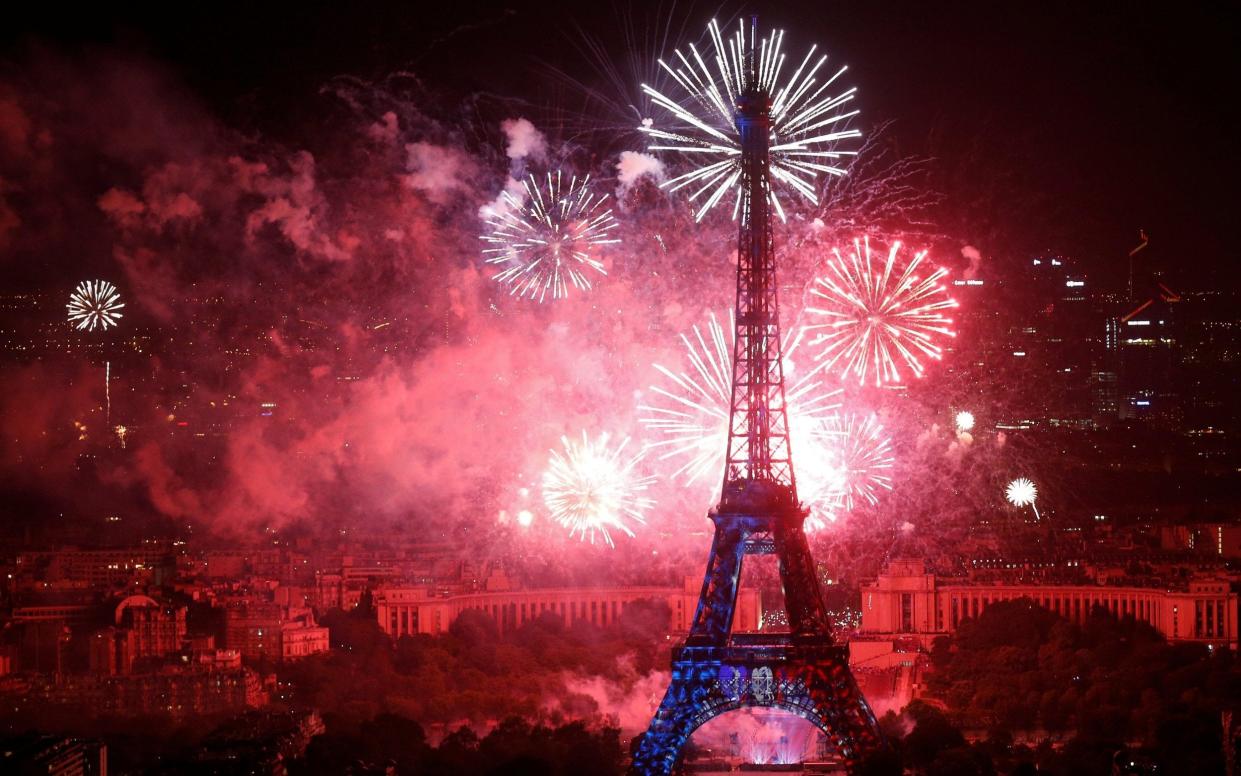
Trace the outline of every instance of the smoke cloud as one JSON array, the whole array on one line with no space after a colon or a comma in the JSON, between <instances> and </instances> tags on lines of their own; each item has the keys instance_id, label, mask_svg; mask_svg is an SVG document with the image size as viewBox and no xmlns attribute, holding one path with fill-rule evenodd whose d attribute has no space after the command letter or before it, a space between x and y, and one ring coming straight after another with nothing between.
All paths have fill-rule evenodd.
<instances>
[{"instance_id":1,"label":"smoke cloud","mask_svg":"<svg viewBox=\"0 0 1241 776\"><path fill-rule=\"evenodd\" d=\"M392 526L470 545L480 557L517 551L550 579L575 557L586 565L607 551L620 581L636 566L678 583L709 541L704 515L716 487L691 487L667 474L678 465L649 454L639 468L658 477L646 526L613 551L569 541L541 506L540 477L562 437L607 433L636 451L651 438L636 410L664 380L652 364L690 370L680 335L734 303L736 225L726 211L697 222L684 198L651 185L666 173L661 160L633 149L590 157L519 117L501 122L502 138L461 118L434 113L436 102L412 87L337 78L315 96L297 130L278 140L229 127L150 62L106 58L83 66L50 59L29 68L29 79L0 86L0 261L37 254L67 293L86 274L116 282L128 305L120 333L90 340L57 362L7 372L0 408L14 442L3 449L6 480L42 483L69 477L80 454L96 460L80 493L113 492L131 500L130 508L221 533L302 527ZM525 172L541 173L551 161L623 197L625 214L590 289L544 305L512 296L480 258L482 219L505 206L497 191L520 200ZM781 228L781 281L786 325L800 316L798 292L822 267L820 244L839 223L863 223L870 203L886 203L881 180L834 201L833 227L797 212ZM125 449L102 443L103 354L114 363L114 420L130 428ZM912 414L883 424L912 440L927 423ZM528 529L496 517L529 509L536 515ZM606 709L626 705L598 688L582 688ZM75 505L86 515L99 507L84 496ZM848 395L851 410L863 411L866 399ZM932 447L939 467L948 442ZM75 420L91 429L84 441Z\"/></svg>"},{"instance_id":2,"label":"smoke cloud","mask_svg":"<svg viewBox=\"0 0 1241 776\"><path fill-rule=\"evenodd\" d=\"M547 142L545 137L527 118L505 119L500 126L508 141L506 153L509 159L516 161L531 158L536 161L540 161L546 158L547 152Z\"/></svg>"},{"instance_id":3,"label":"smoke cloud","mask_svg":"<svg viewBox=\"0 0 1241 776\"><path fill-rule=\"evenodd\" d=\"M961 255L969 261L969 265L963 273L963 278L968 279L974 279L981 268L982 258L980 251L972 245L965 245L961 250Z\"/></svg>"},{"instance_id":4,"label":"smoke cloud","mask_svg":"<svg viewBox=\"0 0 1241 776\"><path fill-rule=\"evenodd\" d=\"M632 189L639 179L647 175L656 180L662 180L664 176L664 168L661 161L648 153L629 151L622 151L616 166L618 186L616 194L618 198L624 198Z\"/></svg>"}]
</instances>

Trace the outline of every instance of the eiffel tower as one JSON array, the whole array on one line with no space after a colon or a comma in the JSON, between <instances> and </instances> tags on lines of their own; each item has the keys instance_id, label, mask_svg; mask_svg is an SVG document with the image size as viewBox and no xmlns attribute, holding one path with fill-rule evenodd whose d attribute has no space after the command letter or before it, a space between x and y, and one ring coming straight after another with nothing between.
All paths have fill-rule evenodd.
<instances>
[{"instance_id":1,"label":"eiffel tower","mask_svg":"<svg viewBox=\"0 0 1241 776\"><path fill-rule=\"evenodd\" d=\"M797 715L820 727L846 766L854 770L862 753L881 744L875 719L849 671L846 646L834 643L803 525L807 512L797 498L785 400L775 260L770 207L771 96L751 76L749 88L736 100L735 119L741 143L741 198L730 424L723 487L719 505L709 512L715 531L696 614L685 642L672 651L672 682L635 754L630 773L640 776L669 775L677 765L684 746L696 728L722 713L746 707L774 707ZM734 635L731 631L742 563L746 555L776 554L784 592L790 633Z\"/></svg>"}]
</instances>

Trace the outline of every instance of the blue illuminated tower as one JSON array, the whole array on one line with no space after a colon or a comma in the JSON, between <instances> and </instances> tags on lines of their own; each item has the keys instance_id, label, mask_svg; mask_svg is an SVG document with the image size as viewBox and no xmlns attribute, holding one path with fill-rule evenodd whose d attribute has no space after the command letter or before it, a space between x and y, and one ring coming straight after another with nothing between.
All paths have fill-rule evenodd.
<instances>
[{"instance_id":1,"label":"blue illuminated tower","mask_svg":"<svg viewBox=\"0 0 1241 776\"><path fill-rule=\"evenodd\" d=\"M699 602L687 640L672 652L672 682L635 754L631 773L648 776L672 773L693 730L721 713L745 707L774 707L801 716L821 728L846 766L855 767L862 752L881 744L876 723L849 670L846 647L834 643L803 525L808 512L798 501L786 410L770 199L771 96L753 76L748 89L737 98L734 115L741 145L741 199L731 405L727 455L720 503L709 514L716 528ZM731 630L743 558L754 553L777 555L790 628L790 633L733 634Z\"/></svg>"}]
</instances>

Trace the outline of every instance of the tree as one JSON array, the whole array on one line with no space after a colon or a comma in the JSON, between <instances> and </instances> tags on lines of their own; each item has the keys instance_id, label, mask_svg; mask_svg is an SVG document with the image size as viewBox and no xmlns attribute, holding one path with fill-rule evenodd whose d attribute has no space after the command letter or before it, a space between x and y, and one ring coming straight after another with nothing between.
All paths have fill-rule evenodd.
<instances>
[{"instance_id":1,"label":"tree","mask_svg":"<svg viewBox=\"0 0 1241 776\"><path fill-rule=\"evenodd\" d=\"M915 701L906 708L906 712L915 722L913 729L902 743L902 749L906 763L917 767L928 767L942 751L966 746L964 738L943 712L935 707L920 701Z\"/></svg>"}]
</instances>

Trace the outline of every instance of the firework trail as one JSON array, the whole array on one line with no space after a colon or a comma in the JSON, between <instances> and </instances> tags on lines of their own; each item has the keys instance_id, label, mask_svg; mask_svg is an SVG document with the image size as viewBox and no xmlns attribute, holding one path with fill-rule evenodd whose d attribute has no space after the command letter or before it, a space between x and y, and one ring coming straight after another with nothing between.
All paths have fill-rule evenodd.
<instances>
[{"instance_id":1,"label":"firework trail","mask_svg":"<svg viewBox=\"0 0 1241 776\"><path fill-rule=\"evenodd\" d=\"M492 231L480 238L490 246L482 250L486 263L496 265L500 270L492 279L509 286L510 294L540 301L565 298L571 286L583 291L591 289L591 274L607 275L604 265L596 256L600 246L619 243L612 235L618 224L610 208L605 207L607 195L596 195L590 189L588 176L580 180L574 175L564 188L561 172L547 174L544 188L540 187L532 174L523 183L524 203L507 191L502 193L501 206L485 218Z\"/></svg>"},{"instance_id":2,"label":"firework trail","mask_svg":"<svg viewBox=\"0 0 1241 776\"><path fill-rule=\"evenodd\" d=\"M892 243L885 261L876 268L868 238L854 240L852 253L846 258L838 248L832 250L834 259L827 263L828 273L816 279L809 292L818 299L805 308L810 322L804 328L815 335L809 345L820 347L817 357L823 368L837 372L843 380L853 375L860 385L869 381L876 386L903 382L902 367L919 379L925 373L924 359L941 360L943 351L937 341L945 337L953 337L952 322L943 312L957 306L941 281L948 270L923 268L926 251L917 252L911 261L898 264L899 240ZM919 273L930 270L924 278Z\"/></svg>"},{"instance_id":3,"label":"firework trail","mask_svg":"<svg viewBox=\"0 0 1241 776\"><path fill-rule=\"evenodd\" d=\"M820 175L844 176L843 160L857 153L840 147L862 135L858 130L844 128L859 111L848 110L857 90L836 84L848 68L843 66L830 75L823 68L828 56L817 54L813 45L797 66L787 63L782 48L784 33L778 29L760 40L740 22L736 32L725 41L714 19L707 27L715 50L705 58L692 43L686 53L677 49L672 66L660 59L659 64L685 94L679 101L644 83L643 92L675 119L666 130L647 117L638 129L649 137L648 150L673 152L696 163L692 169L661 184L673 191L687 189L698 221L730 192L734 192L734 218L740 205L741 150L739 133L735 123L735 106L742 95L754 88L771 98L770 173L774 182L782 183L810 202L818 204L817 180ZM785 211L774 186L768 188L771 204L783 221Z\"/></svg>"},{"instance_id":4,"label":"firework trail","mask_svg":"<svg viewBox=\"0 0 1241 776\"><path fill-rule=\"evenodd\" d=\"M642 454L626 456L627 437L614 447L610 446L609 434L604 433L592 441L584 431L580 442L562 436L563 451L553 450L543 480L543 500L555 520L570 530L570 536L578 535L593 544L598 533L609 547L614 545L611 531L619 531L631 537L635 536L632 525L645 523L644 513L655 504L645 493L654 481L654 477L642 477L635 471Z\"/></svg>"},{"instance_id":5,"label":"firework trail","mask_svg":"<svg viewBox=\"0 0 1241 776\"><path fill-rule=\"evenodd\" d=\"M110 282L100 280L80 282L71 295L67 305L68 321L79 330L94 331L97 326L103 331L111 326L115 326L123 315L119 310L126 306L120 300L119 292Z\"/></svg>"}]
</instances>

